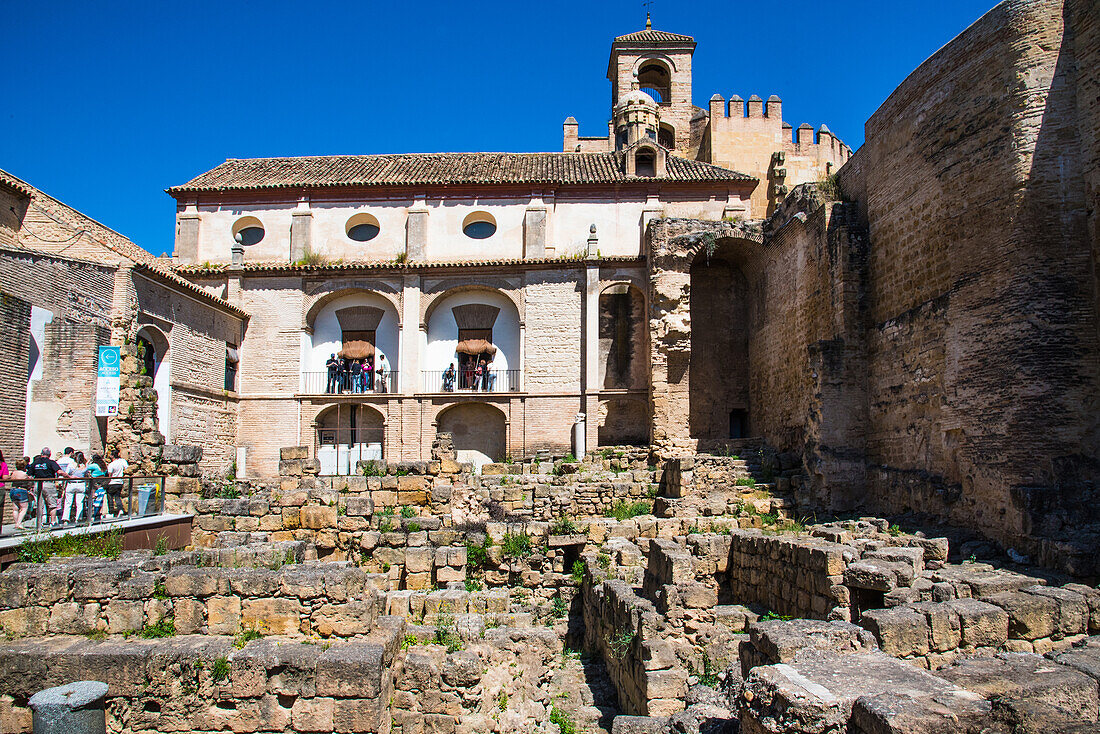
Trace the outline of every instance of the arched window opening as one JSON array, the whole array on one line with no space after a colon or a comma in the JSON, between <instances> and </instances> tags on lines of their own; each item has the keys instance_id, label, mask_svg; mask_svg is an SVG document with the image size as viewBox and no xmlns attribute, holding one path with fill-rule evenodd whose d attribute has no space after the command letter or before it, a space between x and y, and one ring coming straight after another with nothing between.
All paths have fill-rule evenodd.
<instances>
[{"instance_id":1,"label":"arched window opening","mask_svg":"<svg viewBox=\"0 0 1100 734\"><path fill-rule=\"evenodd\" d=\"M600 385L606 389L631 389L644 388L646 381L645 329L647 324L643 296L639 289L628 284L616 284L605 289L599 296L599 349Z\"/></svg>"},{"instance_id":2,"label":"arched window opening","mask_svg":"<svg viewBox=\"0 0 1100 734\"><path fill-rule=\"evenodd\" d=\"M357 242L366 242L375 238L380 232L380 226L378 221L374 216L367 213L360 213L350 217L346 224L346 233L348 238Z\"/></svg>"},{"instance_id":3,"label":"arched window opening","mask_svg":"<svg viewBox=\"0 0 1100 734\"><path fill-rule=\"evenodd\" d=\"M497 225L494 217L487 212L474 212L466 216L463 222L463 233L467 236L473 239L486 239L492 236L497 231Z\"/></svg>"},{"instance_id":4,"label":"arched window opening","mask_svg":"<svg viewBox=\"0 0 1100 734\"><path fill-rule=\"evenodd\" d=\"M239 238L242 246L251 246L257 244L262 241L265 235L265 231L262 223L258 218L251 216L246 216L239 219L235 222L232 229L233 235L235 241Z\"/></svg>"},{"instance_id":5,"label":"arched window opening","mask_svg":"<svg viewBox=\"0 0 1100 734\"><path fill-rule=\"evenodd\" d=\"M639 152L635 158L635 175L641 177L654 177L656 174L656 164L655 157L652 153L646 152Z\"/></svg>"},{"instance_id":6,"label":"arched window opening","mask_svg":"<svg viewBox=\"0 0 1100 734\"><path fill-rule=\"evenodd\" d=\"M374 408L366 405L344 404L331 407L319 415L316 422L316 435L315 450L322 475L345 475L361 473L359 466L360 462L383 461L384 423L382 415Z\"/></svg>"},{"instance_id":7,"label":"arched window opening","mask_svg":"<svg viewBox=\"0 0 1100 734\"><path fill-rule=\"evenodd\" d=\"M659 63L650 62L643 65L639 71L638 76L639 85L642 91L648 94L656 100L658 104L667 105L671 103L671 82L669 72L665 66Z\"/></svg>"}]
</instances>

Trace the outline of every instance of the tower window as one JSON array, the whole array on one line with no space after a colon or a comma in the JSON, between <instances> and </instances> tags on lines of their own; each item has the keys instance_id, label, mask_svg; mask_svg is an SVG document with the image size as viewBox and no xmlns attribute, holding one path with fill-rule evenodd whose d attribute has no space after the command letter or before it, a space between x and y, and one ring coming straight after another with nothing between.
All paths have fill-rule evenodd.
<instances>
[{"instance_id":1,"label":"tower window","mask_svg":"<svg viewBox=\"0 0 1100 734\"><path fill-rule=\"evenodd\" d=\"M258 218L250 216L239 218L234 224L232 230L235 240L239 237L241 244L245 246L251 246L257 244L264 238L265 232L264 228L261 222Z\"/></svg>"},{"instance_id":2,"label":"tower window","mask_svg":"<svg viewBox=\"0 0 1100 734\"><path fill-rule=\"evenodd\" d=\"M638 153L635 158L635 175L642 177L654 177L656 173L655 156L650 153Z\"/></svg>"},{"instance_id":3,"label":"tower window","mask_svg":"<svg viewBox=\"0 0 1100 734\"><path fill-rule=\"evenodd\" d=\"M638 81L641 89L655 99L658 103L668 105L671 101L671 87L669 71L661 63L649 62L642 66L638 74Z\"/></svg>"},{"instance_id":4,"label":"tower window","mask_svg":"<svg viewBox=\"0 0 1100 734\"><path fill-rule=\"evenodd\" d=\"M360 213L349 218L346 224L346 234L349 239L359 242L366 242L375 238L380 233L380 228L378 220L373 216L367 213Z\"/></svg>"}]
</instances>

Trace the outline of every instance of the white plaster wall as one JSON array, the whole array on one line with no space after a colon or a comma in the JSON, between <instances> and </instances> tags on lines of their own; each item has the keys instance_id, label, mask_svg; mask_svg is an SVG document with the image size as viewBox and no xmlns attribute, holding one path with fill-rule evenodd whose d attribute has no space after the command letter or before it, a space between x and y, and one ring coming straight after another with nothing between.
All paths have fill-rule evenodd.
<instances>
[{"instance_id":1,"label":"white plaster wall","mask_svg":"<svg viewBox=\"0 0 1100 734\"><path fill-rule=\"evenodd\" d=\"M384 314L376 330L376 354L385 355L390 371L398 371L399 361L399 330L396 310L387 300L374 294L362 293L349 295L335 300L324 307L318 314L313 324L314 330L307 346L308 359L303 360L303 370L309 372L322 372L326 370L325 363L332 353L339 352L342 345L342 332L336 316L336 311L346 308L358 306L370 306L384 309Z\"/></svg>"},{"instance_id":2,"label":"white plaster wall","mask_svg":"<svg viewBox=\"0 0 1100 734\"><path fill-rule=\"evenodd\" d=\"M492 364L492 370L522 369L520 362L520 335L518 311L512 301L502 294L489 291L473 291L453 295L440 302L429 318L426 334L422 333L421 352L423 356L421 369L427 371L443 371L453 362L457 365L456 349L458 328L451 309L455 306L474 303L494 305L500 309L493 327L493 344L499 349Z\"/></svg>"},{"instance_id":3,"label":"white plaster wall","mask_svg":"<svg viewBox=\"0 0 1100 734\"><path fill-rule=\"evenodd\" d=\"M414 203L411 199L392 200L381 199L354 203L340 202L314 202L312 206L311 249L332 259L342 259L350 261L365 261L392 260L405 251L407 213ZM369 213L378 220L380 231L374 239L366 242L358 242L346 237L348 219L359 213Z\"/></svg>"},{"instance_id":4,"label":"white plaster wall","mask_svg":"<svg viewBox=\"0 0 1100 734\"><path fill-rule=\"evenodd\" d=\"M424 257L432 262L523 258L524 215L529 206L546 206L548 215L547 228L548 255L562 258L586 251L590 225L596 224L600 254L607 256L637 256L641 251L643 235L642 215L647 206L646 196L635 193L620 196L611 190L582 196L572 193L543 200L530 197L486 197L428 198L423 204L428 210L428 240ZM410 199L380 198L352 202L320 201L311 204L311 249L333 260L358 261L390 261L406 250L406 216L415 203ZM245 261L288 261L290 250L290 229L295 202L249 206L200 206L201 221L197 262L225 262L231 258L232 226L242 216L254 216L264 224L265 236L259 244L244 248ZM665 216L721 219L727 205L727 194L687 196L682 193L669 193L649 206L658 207ZM373 215L380 224L380 235L364 244L346 238L347 219L362 211ZM469 214L481 211L489 212L497 222L497 233L481 241L462 234L462 223Z\"/></svg>"},{"instance_id":5,"label":"white plaster wall","mask_svg":"<svg viewBox=\"0 0 1100 734\"><path fill-rule=\"evenodd\" d=\"M290 230L293 211L296 205L289 203L267 203L256 206L239 205L225 206L199 206L200 220L198 252L197 261L225 262L231 259L233 241L233 224L242 217L253 216L260 220L266 233L261 242L244 248L245 261L288 261L290 252Z\"/></svg>"},{"instance_id":6,"label":"white plaster wall","mask_svg":"<svg viewBox=\"0 0 1100 734\"><path fill-rule=\"evenodd\" d=\"M64 402L47 400L48 396L34 396L34 384L43 378L44 372L45 326L53 321L53 312L32 305L30 327L31 335L39 349L37 359L31 367L26 392L26 402L24 440L24 456L36 456L44 446L51 446L56 452L64 440L56 431L58 418L65 409Z\"/></svg>"}]
</instances>

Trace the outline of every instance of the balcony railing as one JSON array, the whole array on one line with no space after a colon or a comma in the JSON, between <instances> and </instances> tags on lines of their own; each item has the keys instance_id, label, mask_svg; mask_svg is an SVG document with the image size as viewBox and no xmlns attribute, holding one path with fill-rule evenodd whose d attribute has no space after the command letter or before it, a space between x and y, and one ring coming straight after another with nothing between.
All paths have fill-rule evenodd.
<instances>
[{"instance_id":1,"label":"balcony railing","mask_svg":"<svg viewBox=\"0 0 1100 734\"><path fill-rule=\"evenodd\" d=\"M358 378L345 372L338 372L334 375L330 375L327 371L321 372L302 372L302 394L382 394L396 392L397 380L397 374L396 370L390 370L384 375L384 379L379 379L377 375L371 375L369 379Z\"/></svg>"},{"instance_id":2,"label":"balcony railing","mask_svg":"<svg viewBox=\"0 0 1100 734\"><path fill-rule=\"evenodd\" d=\"M520 369L507 369L505 370L490 370L479 377L471 370L457 370L445 378L446 371L423 371L423 390L430 393L449 392L482 392L495 393L518 392L520 388Z\"/></svg>"},{"instance_id":3,"label":"balcony railing","mask_svg":"<svg viewBox=\"0 0 1100 734\"><path fill-rule=\"evenodd\" d=\"M145 517L164 514L164 476L130 476L118 478L102 477L71 479L42 479L6 480L0 495L0 535L8 536L21 532L39 532L104 524L135 517ZM19 528L15 524L16 517L20 518Z\"/></svg>"}]
</instances>

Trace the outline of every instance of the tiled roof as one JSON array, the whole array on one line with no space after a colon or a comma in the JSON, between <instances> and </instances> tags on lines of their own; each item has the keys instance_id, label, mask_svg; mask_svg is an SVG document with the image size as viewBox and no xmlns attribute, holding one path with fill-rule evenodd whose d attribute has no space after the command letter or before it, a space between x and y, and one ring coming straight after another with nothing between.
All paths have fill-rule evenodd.
<instances>
[{"instance_id":1,"label":"tiled roof","mask_svg":"<svg viewBox=\"0 0 1100 734\"><path fill-rule=\"evenodd\" d=\"M112 253L135 264L136 269L154 276L167 285L182 289L208 303L239 316L247 318L246 312L223 299L209 293L176 274L153 255L122 235L79 211L0 169L0 182L25 193L31 197L32 203L66 224L79 234L84 234ZM30 243L20 240L16 242L17 249L62 257L66 256L38 250ZM114 261L102 264L116 265L118 261Z\"/></svg>"},{"instance_id":2,"label":"tiled roof","mask_svg":"<svg viewBox=\"0 0 1100 734\"><path fill-rule=\"evenodd\" d=\"M319 187L545 184L609 184L637 180L623 175L620 154L605 153L451 153L319 156L239 159L230 159L184 184L168 189L169 194L234 190ZM666 181L688 182L753 181L754 177L705 163L668 156Z\"/></svg>"},{"instance_id":3,"label":"tiled roof","mask_svg":"<svg viewBox=\"0 0 1100 734\"><path fill-rule=\"evenodd\" d=\"M370 261L338 261L314 264L298 264L285 261L257 261L245 263L241 268L247 272L325 271L404 270L439 269L462 267L540 266L585 267L590 261L581 256L573 257L482 260L421 262L396 262L392 260ZM228 263L206 263L176 266L175 271L186 276L196 276L218 274L228 271L233 266ZM595 261L601 263L640 263L644 261L643 256L602 256Z\"/></svg>"},{"instance_id":4,"label":"tiled roof","mask_svg":"<svg viewBox=\"0 0 1100 734\"><path fill-rule=\"evenodd\" d=\"M694 38L690 36L651 29L648 29L616 37L614 42L641 43L657 43L680 42L694 43Z\"/></svg>"}]
</instances>

